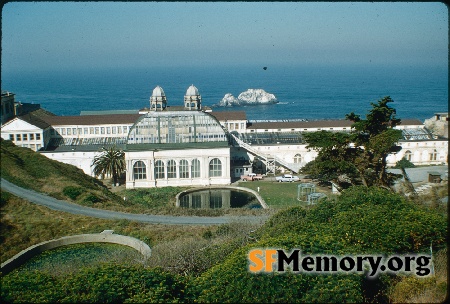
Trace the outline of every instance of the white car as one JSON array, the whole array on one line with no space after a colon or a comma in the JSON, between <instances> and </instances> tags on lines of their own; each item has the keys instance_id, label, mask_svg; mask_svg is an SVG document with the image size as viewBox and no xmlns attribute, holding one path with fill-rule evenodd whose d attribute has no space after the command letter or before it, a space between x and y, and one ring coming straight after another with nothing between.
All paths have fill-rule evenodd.
<instances>
[{"instance_id":1,"label":"white car","mask_svg":"<svg viewBox=\"0 0 450 304\"><path fill-rule=\"evenodd\" d=\"M281 182L294 182L299 181L299 177L298 176L294 176L289 174L287 174L280 176L276 177L276 181Z\"/></svg>"}]
</instances>

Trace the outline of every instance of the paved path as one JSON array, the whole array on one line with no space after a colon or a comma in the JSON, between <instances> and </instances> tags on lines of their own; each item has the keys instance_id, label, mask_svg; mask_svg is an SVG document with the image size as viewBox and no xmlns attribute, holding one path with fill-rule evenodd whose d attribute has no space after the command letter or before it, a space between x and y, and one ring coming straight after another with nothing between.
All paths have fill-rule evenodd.
<instances>
[{"instance_id":1,"label":"paved path","mask_svg":"<svg viewBox=\"0 0 450 304\"><path fill-rule=\"evenodd\" d=\"M428 172L437 172L441 174L441 178L444 179L448 179L448 169L449 167L445 165L440 165L438 166L428 166L424 167L406 168L406 171L412 183L425 182L429 181L428 180ZM388 171L393 173L400 174L401 174L401 170L399 169L388 169Z\"/></svg>"},{"instance_id":2,"label":"paved path","mask_svg":"<svg viewBox=\"0 0 450 304\"><path fill-rule=\"evenodd\" d=\"M114 220L122 219L144 223L157 224L180 225L210 225L221 224L238 221L244 221L259 222L267 219L269 216L230 216L210 217L188 216L171 216L159 215L135 214L120 212L91 208L56 199L44 194L20 187L1 178L1 189L33 203L50 208L50 209L74 214L88 216L98 218Z\"/></svg>"}]
</instances>

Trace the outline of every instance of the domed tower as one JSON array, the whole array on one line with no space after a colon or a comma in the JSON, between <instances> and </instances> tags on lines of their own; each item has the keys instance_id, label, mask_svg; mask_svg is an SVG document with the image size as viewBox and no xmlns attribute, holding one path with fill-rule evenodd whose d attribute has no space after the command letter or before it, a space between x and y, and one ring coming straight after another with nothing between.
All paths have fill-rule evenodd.
<instances>
[{"instance_id":1,"label":"domed tower","mask_svg":"<svg viewBox=\"0 0 450 304\"><path fill-rule=\"evenodd\" d=\"M192 110L201 110L201 96L199 93L197 88L193 85L192 85L187 89L186 94L184 97L184 103L185 109Z\"/></svg>"},{"instance_id":2,"label":"domed tower","mask_svg":"<svg viewBox=\"0 0 450 304\"><path fill-rule=\"evenodd\" d=\"M160 86L157 86L153 91L151 96L150 99L150 110L153 111L160 111L164 110L167 106L167 101L166 96L163 90Z\"/></svg>"}]
</instances>

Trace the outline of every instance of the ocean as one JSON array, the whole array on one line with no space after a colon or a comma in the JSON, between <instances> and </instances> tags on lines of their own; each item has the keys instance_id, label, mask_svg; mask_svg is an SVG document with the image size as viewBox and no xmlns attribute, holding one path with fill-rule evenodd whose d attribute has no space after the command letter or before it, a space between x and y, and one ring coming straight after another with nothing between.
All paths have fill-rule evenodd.
<instances>
[{"instance_id":1,"label":"ocean","mask_svg":"<svg viewBox=\"0 0 450 304\"><path fill-rule=\"evenodd\" d=\"M137 110L149 105L149 98L154 88L159 85L165 90L169 105L183 105L184 94L192 83L198 88L205 106L214 106L229 92L236 97L242 92L248 89L263 89L277 97L279 104L226 108L214 108L213 111L245 111L249 120L330 119L344 119L347 113L354 112L363 116L371 109L370 102L375 102L385 96L389 96L395 101L390 105L396 109L398 118L416 118L422 120L432 117L435 112L448 112L448 68L416 67L373 67L369 65L365 67L296 67L268 66L265 71L262 66L234 67L157 68L78 70L1 73L1 90L16 93L16 101L40 104L45 109L58 115L79 115L81 111L104 110Z\"/></svg>"}]
</instances>

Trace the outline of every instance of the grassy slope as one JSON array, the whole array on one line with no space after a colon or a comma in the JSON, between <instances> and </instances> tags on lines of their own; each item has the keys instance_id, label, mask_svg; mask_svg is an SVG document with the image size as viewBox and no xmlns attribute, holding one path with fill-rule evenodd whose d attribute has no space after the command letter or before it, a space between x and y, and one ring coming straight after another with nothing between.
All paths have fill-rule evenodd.
<instances>
[{"instance_id":1,"label":"grassy slope","mask_svg":"<svg viewBox=\"0 0 450 304\"><path fill-rule=\"evenodd\" d=\"M172 187L132 190L123 190L113 194L102 182L86 174L79 168L50 159L29 149L15 146L12 142L1 139L1 177L22 187L45 193L53 197L92 207L134 213L144 213L178 215L211 216L220 216L225 214L236 215L255 215L268 213L263 210L225 209L210 210L206 209L196 209L174 208L176 194L186 189L182 187ZM76 197L69 197L64 190L68 187L75 188L81 194ZM126 196L126 202L122 198Z\"/></svg>"},{"instance_id":2,"label":"grassy slope","mask_svg":"<svg viewBox=\"0 0 450 304\"><path fill-rule=\"evenodd\" d=\"M103 184L96 179L87 175L80 169L74 166L55 161L48 158L27 148L17 147L9 141L1 139L1 177L22 187L45 193L56 198L71 201L85 205L100 207L104 205L115 205L120 204L120 199L109 191ZM82 193L74 201L65 195L63 190L68 186L82 189Z\"/></svg>"},{"instance_id":3,"label":"grassy slope","mask_svg":"<svg viewBox=\"0 0 450 304\"><path fill-rule=\"evenodd\" d=\"M122 220L106 220L54 211L44 207L32 204L13 195L3 191L2 190L1 197L0 240L1 250L0 257L2 263L24 249L38 243L63 236L88 233L98 233L104 230L112 229L118 234L128 235L141 239L151 246L151 247L162 242L171 241L183 237L200 237L206 231L211 230L211 227L203 226L177 226L144 224Z\"/></svg>"}]
</instances>

